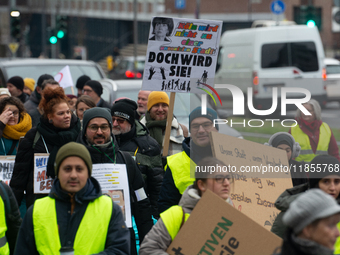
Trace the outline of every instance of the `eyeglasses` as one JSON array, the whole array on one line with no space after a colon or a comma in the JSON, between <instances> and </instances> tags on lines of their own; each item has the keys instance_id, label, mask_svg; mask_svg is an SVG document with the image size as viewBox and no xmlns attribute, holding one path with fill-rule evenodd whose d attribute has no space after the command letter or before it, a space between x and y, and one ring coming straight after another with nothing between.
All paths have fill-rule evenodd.
<instances>
[{"instance_id":1,"label":"eyeglasses","mask_svg":"<svg viewBox=\"0 0 340 255\"><path fill-rule=\"evenodd\" d=\"M14 117L18 117L19 115L19 111L14 111L12 112Z\"/></svg>"},{"instance_id":2,"label":"eyeglasses","mask_svg":"<svg viewBox=\"0 0 340 255\"><path fill-rule=\"evenodd\" d=\"M213 123L211 122L203 122L205 123L197 124L192 124L191 127L191 131L198 131L201 125L203 128L203 129L207 131L211 129L213 125Z\"/></svg>"},{"instance_id":3,"label":"eyeglasses","mask_svg":"<svg viewBox=\"0 0 340 255\"><path fill-rule=\"evenodd\" d=\"M222 184L227 179L229 182L231 178L231 176L229 175L224 175L226 176L222 175L216 175L214 179L216 183Z\"/></svg>"},{"instance_id":4,"label":"eyeglasses","mask_svg":"<svg viewBox=\"0 0 340 255\"><path fill-rule=\"evenodd\" d=\"M112 122L113 124L116 120L118 124L122 124L127 120L123 119L112 117Z\"/></svg>"},{"instance_id":5,"label":"eyeglasses","mask_svg":"<svg viewBox=\"0 0 340 255\"><path fill-rule=\"evenodd\" d=\"M93 92L93 90L85 89L83 89L82 92L84 93L87 92L85 93L89 93Z\"/></svg>"},{"instance_id":6,"label":"eyeglasses","mask_svg":"<svg viewBox=\"0 0 340 255\"><path fill-rule=\"evenodd\" d=\"M110 125L105 125L99 126L95 125L92 125L88 126L89 130L93 132L97 132L99 128L100 128L102 132L104 132L108 131L110 127L108 126Z\"/></svg>"}]
</instances>

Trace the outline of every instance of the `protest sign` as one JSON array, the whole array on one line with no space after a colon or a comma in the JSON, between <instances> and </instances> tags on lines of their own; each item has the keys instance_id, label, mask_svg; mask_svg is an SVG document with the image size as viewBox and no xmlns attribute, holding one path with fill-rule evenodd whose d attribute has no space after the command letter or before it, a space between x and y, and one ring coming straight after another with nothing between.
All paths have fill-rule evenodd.
<instances>
[{"instance_id":1,"label":"protest sign","mask_svg":"<svg viewBox=\"0 0 340 255\"><path fill-rule=\"evenodd\" d=\"M278 251L282 243L281 238L263 228L247 216L241 213L211 191L207 190L195 207L190 216L181 229L171 244L167 251L168 254L175 255L181 254L182 255L200 254L213 255L223 255L232 254L236 255L251 254L271 255Z\"/></svg>"},{"instance_id":2,"label":"protest sign","mask_svg":"<svg viewBox=\"0 0 340 255\"><path fill-rule=\"evenodd\" d=\"M12 176L15 160L15 156L0 156L0 180L4 182L8 185L9 185Z\"/></svg>"},{"instance_id":3,"label":"protest sign","mask_svg":"<svg viewBox=\"0 0 340 255\"><path fill-rule=\"evenodd\" d=\"M47 165L49 157L49 153L35 153L34 156L34 194L48 194L50 191L52 187L53 182L53 178L47 177Z\"/></svg>"},{"instance_id":4,"label":"protest sign","mask_svg":"<svg viewBox=\"0 0 340 255\"><path fill-rule=\"evenodd\" d=\"M212 145L214 156L226 164L231 166L230 171L233 178L233 183L230 196L233 201L235 207L240 211L254 220L259 224L269 230L279 212L276 208L274 204L277 198L287 189L292 187L292 182L290 172L285 172L283 166L289 169L286 151L257 143L225 135L215 132L211 132Z\"/></svg>"},{"instance_id":5,"label":"protest sign","mask_svg":"<svg viewBox=\"0 0 340 255\"><path fill-rule=\"evenodd\" d=\"M125 164L112 164L106 163L108 164L93 164L92 172L92 176L98 181L101 187L103 194L108 194L113 200L116 203L121 207L127 227L132 228L131 210L130 201L129 182L128 182L126 166Z\"/></svg>"},{"instance_id":6,"label":"protest sign","mask_svg":"<svg viewBox=\"0 0 340 255\"><path fill-rule=\"evenodd\" d=\"M222 21L173 18L167 17L153 17L150 28L149 39L144 72L142 89L155 91L195 93L205 93L206 88L213 87L220 39L222 26Z\"/></svg>"}]
</instances>

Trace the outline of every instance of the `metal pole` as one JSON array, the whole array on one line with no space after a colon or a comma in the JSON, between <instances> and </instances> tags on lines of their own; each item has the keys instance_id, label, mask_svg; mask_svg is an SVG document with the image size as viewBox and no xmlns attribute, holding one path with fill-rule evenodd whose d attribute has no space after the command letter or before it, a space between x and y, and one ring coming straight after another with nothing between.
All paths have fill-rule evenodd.
<instances>
[{"instance_id":1,"label":"metal pole","mask_svg":"<svg viewBox=\"0 0 340 255\"><path fill-rule=\"evenodd\" d=\"M195 15L196 19L199 19L200 17L200 4L201 0L196 0L196 11Z\"/></svg>"},{"instance_id":2,"label":"metal pole","mask_svg":"<svg viewBox=\"0 0 340 255\"><path fill-rule=\"evenodd\" d=\"M47 56L47 49L46 42L47 38L46 31L46 0L43 0L43 10L41 18L42 19L41 26L42 36L41 40L42 48L42 52L44 56Z\"/></svg>"},{"instance_id":3,"label":"metal pole","mask_svg":"<svg viewBox=\"0 0 340 255\"><path fill-rule=\"evenodd\" d=\"M54 3L54 1L52 1L51 4L51 27L55 32L56 24L56 7ZM51 47L51 58L56 58L57 45L56 44L52 44Z\"/></svg>"},{"instance_id":4,"label":"metal pole","mask_svg":"<svg viewBox=\"0 0 340 255\"><path fill-rule=\"evenodd\" d=\"M133 32L134 50L134 70L136 70L137 60L137 55L138 37L138 33L137 28L138 30L137 15L137 9L138 5L137 0L134 0L133 13L134 18L133 23L133 28L134 32Z\"/></svg>"}]
</instances>

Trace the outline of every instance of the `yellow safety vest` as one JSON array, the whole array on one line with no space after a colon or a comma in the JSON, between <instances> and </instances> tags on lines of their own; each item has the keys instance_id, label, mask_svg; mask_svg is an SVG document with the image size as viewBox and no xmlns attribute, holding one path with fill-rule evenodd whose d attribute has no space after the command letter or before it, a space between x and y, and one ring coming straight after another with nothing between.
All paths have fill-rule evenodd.
<instances>
[{"instance_id":1,"label":"yellow safety vest","mask_svg":"<svg viewBox=\"0 0 340 255\"><path fill-rule=\"evenodd\" d=\"M80 224L75 237L74 246L74 255L95 254L104 251L109 223L111 218L113 205L112 199L108 196L102 195L102 196L89 203ZM37 249L40 255L60 254L61 247L57 221L57 216L56 212L55 199L48 197L43 198L35 201L33 211L33 222L35 241Z\"/></svg>"},{"instance_id":2,"label":"yellow safety vest","mask_svg":"<svg viewBox=\"0 0 340 255\"><path fill-rule=\"evenodd\" d=\"M340 237L338 237L334 246L334 254L340 254ZM340 231L340 221L337 225L338 230Z\"/></svg>"},{"instance_id":3,"label":"yellow safety vest","mask_svg":"<svg viewBox=\"0 0 340 255\"><path fill-rule=\"evenodd\" d=\"M181 152L167 157L167 165L171 170L173 178L175 185L181 194L183 194L185 190L188 186L192 185L195 180L195 169L196 165L184 151Z\"/></svg>"},{"instance_id":4,"label":"yellow safety vest","mask_svg":"<svg viewBox=\"0 0 340 255\"><path fill-rule=\"evenodd\" d=\"M167 210L160 214L160 218L161 217L164 224L173 241L180 229L182 224L183 218L183 210L181 206L176 205L171 207ZM185 217L183 223L186 222L190 215L191 214L185 213Z\"/></svg>"},{"instance_id":5,"label":"yellow safety vest","mask_svg":"<svg viewBox=\"0 0 340 255\"><path fill-rule=\"evenodd\" d=\"M0 198L0 254L3 255L9 255L10 253L9 247L6 236L7 227L6 223L5 206L3 201L1 197Z\"/></svg>"},{"instance_id":6,"label":"yellow safety vest","mask_svg":"<svg viewBox=\"0 0 340 255\"><path fill-rule=\"evenodd\" d=\"M303 132L299 126L299 125L296 126L291 128L291 133L295 140L295 141L299 143L301 147L301 151L299 156L294 160L299 161L303 161L308 162L312 161L315 156L320 155L328 155L328 149L331 136L331 130L329 126L324 121L320 127L319 139L317 147L315 154L313 153L308 135Z\"/></svg>"}]
</instances>

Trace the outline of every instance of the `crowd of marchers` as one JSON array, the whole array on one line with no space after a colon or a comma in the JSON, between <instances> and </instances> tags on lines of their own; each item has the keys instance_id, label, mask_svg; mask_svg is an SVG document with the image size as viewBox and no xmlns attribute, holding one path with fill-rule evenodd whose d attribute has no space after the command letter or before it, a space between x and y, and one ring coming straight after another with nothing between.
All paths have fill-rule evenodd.
<instances>
[{"instance_id":1,"label":"crowd of marchers","mask_svg":"<svg viewBox=\"0 0 340 255\"><path fill-rule=\"evenodd\" d=\"M103 88L101 84L85 75L78 78L76 83L77 95L67 95L50 74L42 74L37 81L15 75L7 81L7 88L0 88L0 156L16 156L9 186L0 180L0 254L146 254L168 254L167 250L203 194L209 190L233 206L231 191L236 183L232 174L216 172L190 176L192 166L206 167L214 165L225 166L234 162L225 162L213 157L210 132L219 132L219 126L213 123L218 116L215 110L208 108L205 115L200 107L193 109L189 116L189 127L183 126L175 116L168 122L169 98L165 92L155 91L139 91L137 103L129 98L120 98L113 102L107 102L102 98ZM312 99L303 105L311 114L306 115L298 109L296 115L297 125L286 131L274 134L266 144L286 151L289 164L297 169L315 165L331 166L321 173L300 171L291 173L292 188L287 189L276 199L275 206L279 211L271 231L283 239L280 254L340 254L340 207L339 203L340 185L340 171L330 171L336 167L340 168L340 157L336 140L330 127L321 120L321 108L317 101ZM101 164L123 165L126 176L130 205L121 206L106 192L102 190L100 181L92 176ZM48 194L35 194L34 189L35 178L34 173L35 157L39 154L47 155L46 177L53 179L53 183ZM131 226L127 227L126 210L130 210L133 219ZM168 124L170 129L170 137L164 135ZM164 147L165 139L169 139L169 148Z\"/></svg>"}]
</instances>

